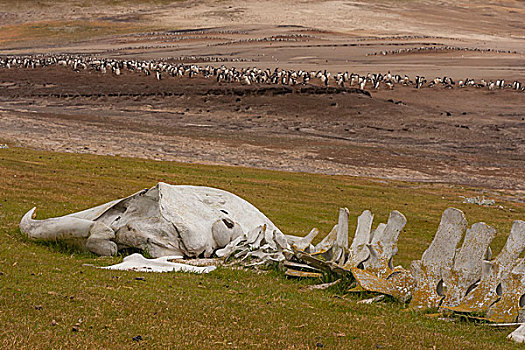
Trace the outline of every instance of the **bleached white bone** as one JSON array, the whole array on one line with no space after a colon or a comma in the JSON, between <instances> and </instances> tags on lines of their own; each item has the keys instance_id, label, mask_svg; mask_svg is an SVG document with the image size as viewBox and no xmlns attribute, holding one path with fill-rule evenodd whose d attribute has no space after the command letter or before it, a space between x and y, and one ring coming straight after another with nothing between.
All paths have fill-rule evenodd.
<instances>
[{"instance_id":1,"label":"bleached white bone","mask_svg":"<svg viewBox=\"0 0 525 350\"><path fill-rule=\"evenodd\" d=\"M298 250L303 251L309 251L309 249L314 238L318 235L319 231L317 228L313 228L309 233L309 234L303 237L301 237L286 235L286 238L289 243Z\"/></svg>"},{"instance_id":2,"label":"bleached white bone","mask_svg":"<svg viewBox=\"0 0 525 350\"><path fill-rule=\"evenodd\" d=\"M209 257L218 249L223 248L246 232L250 232L259 226L265 225L269 243L277 249L277 245L287 247L286 238L274 224L252 204L229 192L214 188L198 186L177 186L161 183L152 188L140 191L128 197L117 200L86 210L61 217L42 220L33 220L34 208L23 217L20 224L21 231L32 239L72 241L99 255L115 255L120 248L132 248L144 250L154 257L173 255L182 255L188 257L204 256Z\"/></svg>"},{"instance_id":3,"label":"bleached white bone","mask_svg":"<svg viewBox=\"0 0 525 350\"><path fill-rule=\"evenodd\" d=\"M519 343L521 343L525 342L525 324L521 324L518 328L507 336L507 338Z\"/></svg>"},{"instance_id":4,"label":"bleached white bone","mask_svg":"<svg viewBox=\"0 0 525 350\"><path fill-rule=\"evenodd\" d=\"M356 267L368 259L370 255L370 251L367 246L371 240L371 229L374 216L372 214L369 210L365 210L358 218L357 226L354 238L351 245L348 259L345 265L348 267Z\"/></svg>"},{"instance_id":5,"label":"bleached white bone","mask_svg":"<svg viewBox=\"0 0 525 350\"><path fill-rule=\"evenodd\" d=\"M348 236L348 232L349 210L346 208L339 208L339 214L337 228L336 242L332 249L333 249L332 261L333 261L341 265L345 263L346 257L348 250L349 241Z\"/></svg>"},{"instance_id":6,"label":"bleached white bone","mask_svg":"<svg viewBox=\"0 0 525 350\"><path fill-rule=\"evenodd\" d=\"M216 266L204 266L204 267L172 262L168 260L181 258L181 256L167 256L154 259L148 259L137 253L135 253L124 258L122 263L99 268L111 270L119 270L143 272L188 272L201 274L202 273L208 273L216 269Z\"/></svg>"},{"instance_id":7,"label":"bleached white bone","mask_svg":"<svg viewBox=\"0 0 525 350\"><path fill-rule=\"evenodd\" d=\"M20 229L22 233L27 235L29 238L39 240L62 240L66 242L75 242L79 245L84 245L88 251L101 255L115 255L117 252L117 245L111 240L115 238L115 232L103 223L71 216L67 216L59 218L53 218L45 220L35 220L31 217L35 216L36 207L25 214L20 223Z\"/></svg>"},{"instance_id":8,"label":"bleached white bone","mask_svg":"<svg viewBox=\"0 0 525 350\"><path fill-rule=\"evenodd\" d=\"M383 269L387 268L392 269L392 258L397 252L397 242L400 234L406 223L406 217L398 211L395 210L390 213L386 226L385 224L380 224L373 233L371 238L371 242L368 246L370 253L370 258L364 262L365 269Z\"/></svg>"},{"instance_id":9,"label":"bleached white bone","mask_svg":"<svg viewBox=\"0 0 525 350\"><path fill-rule=\"evenodd\" d=\"M314 249L316 253L320 252L324 252L328 250L335 244L337 235L337 223L328 234L324 237L322 241L317 244Z\"/></svg>"}]
</instances>

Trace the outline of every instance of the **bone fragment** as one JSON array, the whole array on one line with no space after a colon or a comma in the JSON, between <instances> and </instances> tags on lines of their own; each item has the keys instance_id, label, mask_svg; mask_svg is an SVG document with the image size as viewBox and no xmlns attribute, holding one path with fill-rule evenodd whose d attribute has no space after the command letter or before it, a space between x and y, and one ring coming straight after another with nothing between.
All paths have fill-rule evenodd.
<instances>
[{"instance_id":1,"label":"bone fragment","mask_svg":"<svg viewBox=\"0 0 525 350\"><path fill-rule=\"evenodd\" d=\"M314 267L307 264L303 264L295 262L285 260L283 263L283 266L287 268L298 270L303 270L313 272L322 272L319 269Z\"/></svg>"},{"instance_id":2,"label":"bone fragment","mask_svg":"<svg viewBox=\"0 0 525 350\"><path fill-rule=\"evenodd\" d=\"M322 277L322 273L314 272L303 271L297 270L288 269L285 271L285 275L290 277L303 278L320 278Z\"/></svg>"},{"instance_id":3,"label":"bone fragment","mask_svg":"<svg viewBox=\"0 0 525 350\"><path fill-rule=\"evenodd\" d=\"M277 230L273 230L273 238L275 242L277 245L277 250L281 250L286 249L290 250L291 249L286 237L281 231Z\"/></svg>"},{"instance_id":4,"label":"bone fragment","mask_svg":"<svg viewBox=\"0 0 525 350\"><path fill-rule=\"evenodd\" d=\"M393 257L397 252L397 242L400 234L406 223L406 219L403 214L395 210L390 213L388 221L386 225L379 225L377 230L375 230L370 245L369 243L370 256L368 260L364 262L365 269L377 271L379 275L385 278L390 274L393 268L392 263Z\"/></svg>"},{"instance_id":5,"label":"bone fragment","mask_svg":"<svg viewBox=\"0 0 525 350\"><path fill-rule=\"evenodd\" d=\"M238 237L232 241L225 247L216 251L215 254L220 258L224 257L228 257L234 252L235 252L240 242L244 240L244 236L239 236L241 237Z\"/></svg>"},{"instance_id":6,"label":"bone fragment","mask_svg":"<svg viewBox=\"0 0 525 350\"><path fill-rule=\"evenodd\" d=\"M323 253L329 250L336 242L337 235L338 229L336 224L325 238L315 246L315 252L313 253Z\"/></svg>"},{"instance_id":7,"label":"bone fragment","mask_svg":"<svg viewBox=\"0 0 525 350\"><path fill-rule=\"evenodd\" d=\"M402 301L405 301L407 297L405 293L401 293L399 289L390 281L376 275L376 273L354 267L351 269L352 273L358 284L358 287L351 290L350 291L358 292L363 291L375 292L392 296Z\"/></svg>"},{"instance_id":8,"label":"bone fragment","mask_svg":"<svg viewBox=\"0 0 525 350\"><path fill-rule=\"evenodd\" d=\"M444 282L447 287L447 292L442 304L443 307L451 307L459 305L463 298L474 284L481 279L482 267L482 262L490 243L493 240L497 233L495 229L481 222L473 224L466 232L464 242L461 248L455 257L453 269L443 271L443 276Z\"/></svg>"},{"instance_id":9,"label":"bone fragment","mask_svg":"<svg viewBox=\"0 0 525 350\"><path fill-rule=\"evenodd\" d=\"M345 269L341 266L335 263L330 261L322 260L313 255L303 252L295 251L294 256L301 261L318 269L325 272L329 273L333 273L340 276L347 276L352 275L350 271Z\"/></svg>"},{"instance_id":10,"label":"bone fragment","mask_svg":"<svg viewBox=\"0 0 525 350\"><path fill-rule=\"evenodd\" d=\"M274 239L274 234L272 230L267 230L269 229L265 228L264 233L264 242L265 240L267 247L265 248L275 251L277 251L277 244Z\"/></svg>"},{"instance_id":11,"label":"bone fragment","mask_svg":"<svg viewBox=\"0 0 525 350\"><path fill-rule=\"evenodd\" d=\"M168 261L169 259L180 258L180 256L175 256L173 257L167 256L154 259L146 259L141 254L135 253L124 258L122 263L105 267L99 267L103 269L114 270L136 271L139 272L189 272L201 274L202 273L208 273L216 269L216 266L207 266L203 267L171 262Z\"/></svg>"},{"instance_id":12,"label":"bone fragment","mask_svg":"<svg viewBox=\"0 0 525 350\"><path fill-rule=\"evenodd\" d=\"M342 279L338 279L332 282L325 283L314 285L308 286L307 289L312 290L325 290L331 287L340 283Z\"/></svg>"},{"instance_id":13,"label":"bone fragment","mask_svg":"<svg viewBox=\"0 0 525 350\"><path fill-rule=\"evenodd\" d=\"M287 239L290 244L295 247L296 250L304 251L306 252L310 252L309 249L314 238L318 235L319 231L317 228L313 228L310 232L309 234L304 237L286 236Z\"/></svg>"},{"instance_id":14,"label":"bone fragment","mask_svg":"<svg viewBox=\"0 0 525 350\"><path fill-rule=\"evenodd\" d=\"M423 254L421 260L413 261L411 265L411 270L415 280L416 286L410 303L410 307L417 308L430 308L439 306L444 296L442 290L442 278L443 271L450 270L453 265L456 248L463 236L463 233L467 226L467 222L463 214L460 210L453 208L447 208L442 215L441 221L434 238L431 244Z\"/></svg>"},{"instance_id":15,"label":"bone fragment","mask_svg":"<svg viewBox=\"0 0 525 350\"><path fill-rule=\"evenodd\" d=\"M507 336L507 338L512 340L518 343L522 343L525 342L525 324L521 324L518 328Z\"/></svg>"},{"instance_id":16,"label":"bone fragment","mask_svg":"<svg viewBox=\"0 0 525 350\"><path fill-rule=\"evenodd\" d=\"M346 268L357 267L369 258L370 252L368 246L370 242L371 238L371 230L373 219L373 215L369 210L365 210L358 218L357 228L355 234L354 238L351 245L348 259L345 265Z\"/></svg>"},{"instance_id":17,"label":"bone fragment","mask_svg":"<svg viewBox=\"0 0 525 350\"><path fill-rule=\"evenodd\" d=\"M465 296L461 303L456 307L450 307L449 309L459 312L485 312L489 307L500 299L501 295L507 291L503 289L503 281L507 280L509 274L518 262L518 258L525 249L525 221L516 220L514 223L505 245L497 257L492 261L483 261L483 267L481 280L478 286Z\"/></svg>"},{"instance_id":18,"label":"bone fragment","mask_svg":"<svg viewBox=\"0 0 525 350\"><path fill-rule=\"evenodd\" d=\"M370 298L358 301L357 303L360 304L372 304L372 303L380 301L384 299L385 297L385 295L377 295L377 296Z\"/></svg>"},{"instance_id":19,"label":"bone fragment","mask_svg":"<svg viewBox=\"0 0 525 350\"><path fill-rule=\"evenodd\" d=\"M333 249L333 255L331 260L341 265L345 263L349 243L348 232L349 210L346 208L339 208L339 215L337 227L337 231L336 242L332 249Z\"/></svg>"},{"instance_id":20,"label":"bone fragment","mask_svg":"<svg viewBox=\"0 0 525 350\"><path fill-rule=\"evenodd\" d=\"M525 306L525 259L519 259L519 262L501 283L501 297L498 301L491 305L487 311L487 319L493 322L514 322L518 321L522 322L525 320L521 320L520 313L522 314Z\"/></svg>"}]
</instances>

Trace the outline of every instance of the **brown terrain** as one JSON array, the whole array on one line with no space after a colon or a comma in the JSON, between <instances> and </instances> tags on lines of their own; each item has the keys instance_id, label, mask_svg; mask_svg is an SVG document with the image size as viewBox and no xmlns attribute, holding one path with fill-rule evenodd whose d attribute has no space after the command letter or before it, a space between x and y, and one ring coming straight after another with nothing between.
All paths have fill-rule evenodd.
<instances>
[{"instance_id":1,"label":"brown terrain","mask_svg":"<svg viewBox=\"0 0 525 350\"><path fill-rule=\"evenodd\" d=\"M127 71L120 76L53 66L33 69L0 69L0 138L11 145L21 145L46 150L117 155L190 162L235 165L283 170L460 184L502 191L520 201L525 200L525 92L509 89L422 87L396 85L393 89L338 89L333 83L327 90L316 81L306 86L219 84L212 78L165 78L159 81L155 77ZM165 59L202 65L315 70L336 72L408 74L412 80L417 74L428 78L448 76L456 79L525 81L525 4L520 1L369 1L242 1L190 1L135 4L130 8L116 3L110 6L72 2L28 9L21 3L0 2L0 56L36 54L81 54L120 59Z\"/></svg>"}]
</instances>

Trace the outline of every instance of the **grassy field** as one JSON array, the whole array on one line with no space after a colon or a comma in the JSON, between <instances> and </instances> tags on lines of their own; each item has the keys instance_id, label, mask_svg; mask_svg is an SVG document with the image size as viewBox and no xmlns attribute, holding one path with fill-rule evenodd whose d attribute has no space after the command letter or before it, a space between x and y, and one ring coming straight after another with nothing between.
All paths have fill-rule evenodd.
<instances>
[{"instance_id":1,"label":"grassy field","mask_svg":"<svg viewBox=\"0 0 525 350\"><path fill-rule=\"evenodd\" d=\"M19 349L186 348L339 349L401 348L442 349L493 349L519 347L504 338L513 329L497 329L465 322L444 322L405 310L402 305L390 302L367 305L356 304L358 297L331 291L307 291L305 281L288 280L275 270L261 275L250 271L221 268L205 276L178 273L152 274L98 270L82 264L106 265L120 261L120 257L102 258L70 250L57 244L39 244L25 240L17 228L22 215L33 206L39 206L38 218L62 215L124 196L162 181L174 184L208 185L232 191L256 205L286 233L304 235L314 226L326 233L337 220L337 208L347 206L351 215L351 230L355 229L356 218L362 210L369 209L376 214L376 224L386 219L390 210L399 209L409 221L399 240L399 253L394 262L407 266L411 260L419 258L433 237L442 211L452 205L464 211L470 223L484 221L498 229L499 233L492 250L497 252L504 242L513 220L525 218L525 205L498 201L505 209L462 204L459 195L470 196L478 194L479 190L446 185L394 182L350 177L287 173L240 168L184 164L111 157L43 152L17 148L0 151L0 349ZM144 339L138 342L131 339L139 335Z\"/></svg>"},{"instance_id":2,"label":"grassy field","mask_svg":"<svg viewBox=\"0 0 525 350\"><path fill-rule=\"evenodd\" d=\"M143 25L132 23L132 24L103 21L40 21L36 22L0 26L0 47L8 48L13 47L19 48L26 47L31 47L36 44L52 44L70 42L76 42L84 40L88 40L97 37L102 37L119 34L124 34L149 30L153 27L148 27Z\"/></svg>"},{"instance_id":3,"label":"grassy field","mask_svg":"<svg viewBox=\"0 0 525 350\"><path fill-rule=\"evenodd\" d=\"M35 46L64 44L117 35L148 31L161 30L156 23L149 21L143 22L140 9L159 7L181 2L184 0L135 0L131 6L129 1L119 0L79 0L63 1L41 0L0 0L0 47L5 49L12 48L34 48ZM2 13L18 15L18 19L14 20L8 16L2 24ZM27 11L31 16L26 16ZM72 16L75 20L69 20Z\"/></svg>"}]
</instances>

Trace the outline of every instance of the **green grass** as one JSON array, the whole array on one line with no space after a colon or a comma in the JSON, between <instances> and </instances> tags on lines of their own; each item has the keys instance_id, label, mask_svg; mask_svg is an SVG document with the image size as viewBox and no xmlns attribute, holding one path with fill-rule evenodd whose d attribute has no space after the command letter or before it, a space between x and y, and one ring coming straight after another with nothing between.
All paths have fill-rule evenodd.
<instances>
[{"instance_id":1,"label":"green grass","mask_svg":"<svg viewBox=\"0 0 525 350\"><path fill-rule=\"evenodd\" d=\"M479 194L477 189L444 185L383 181L351 177L289 173L230 167L195 165L121 158L34 151L20 148L0 151L0 349L27 349L178 348L238 348L311 349L322 343L324 349L425 348L497 349L517 346L504 338L510 329L496 329L465 322L444 322L405 310L402 305L390 302L359 306L356 295L342 297L334 291L306 291L306 281L287 280L275 270L261 275L250 271L221 268L205 276L178 273L152 274L97 270L82 264L106 265L120 261L119 257L99 258L54 244L38 244L27 240L19 233L18 223L22 215L33 206L39 206L38 218L62 215L127 195L160 182L213 186L231 191L250 201L265 213L286 233L303 235L316 225L325 234L337 220L337 208L347 206L351 214L351 230L355 229L356 217L365 208L376 214L376 222L385 221L390 210L397 209L406 215L408 223L399 241L399 252L395 262L408 266L410 261L419 257L433 237L442 211L451 205L463 210L471 224L482 220L498 229L499 235L492 247L496 253L504 242L514 219L524 218L524 204L497 202L513 211L462 204L459 195L469 196ZM78 333L71 329L82 318ZM138 343L131 339L140 334L144 340ZM135 276L144 276L146 281L136 280Z\"/></svg>"},{"instance_id":2,"label":"green grass","mask_svg":"<svg viewBox=\"0 0 525 350\"><path fill-rule=\"evenodd\" d=\"M144 21L140 8L154 8L160 6L165 7L185 0L136 0L130 5L130 1L120 0L77 0L65 1L43 0L0 0L0 12L13 13L19 13L19 19L14 22L0 23L0 48L33 48L37 45L65 44L116 35L163 30L156 22ZM84 18L73 20L68 19L67 10L64 18L56 17L57 13L64 13L65 7L77 14L85 12ZM29 18L29 23L20 12L31 10L38 12L49 13L49 17L41 13L40 18ZM138 11L126 14L117 13L114 18L110 9L115 7L130 9L134 7ZM101 16L101 8L104 12L106 16Z\"/></svg>"},{"instance_id":3,"label":"green grass","mask_svg":"<svg viewBox=\"0 0 525 350\"><path fill-rule=\"evenodd\" d=\"M142 24L137 21L130 23L122 23L107 21L91 21L79 20L77 21L42 21L0 26L0 47L32 47L35 43L42 44L73 42L77 42L87 40L98 37L102 38L108 36L153 30L154 27Z\"/></svg>"}]
</instances>

